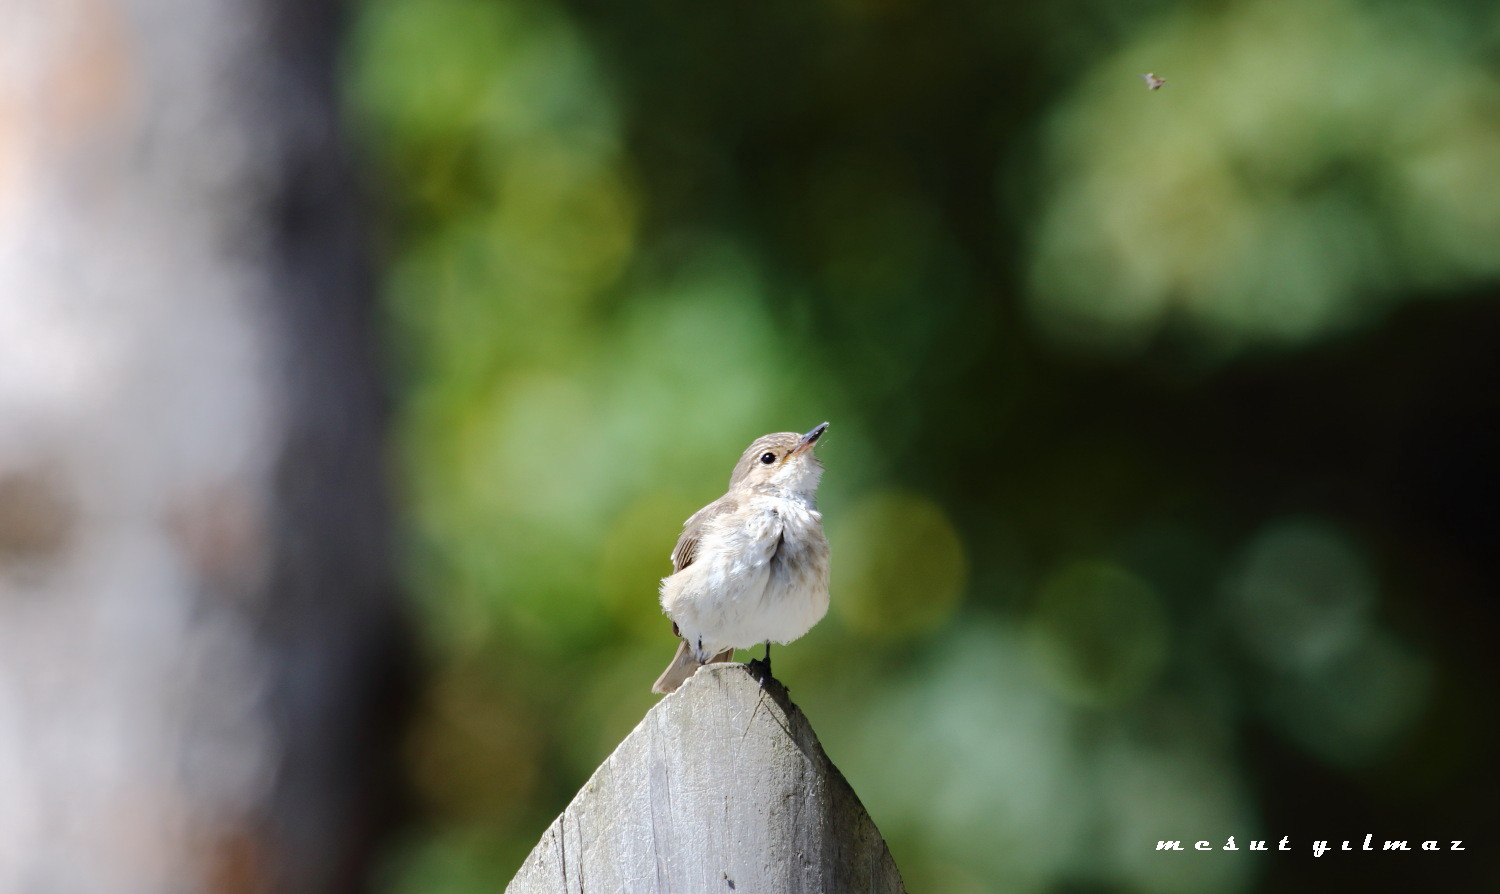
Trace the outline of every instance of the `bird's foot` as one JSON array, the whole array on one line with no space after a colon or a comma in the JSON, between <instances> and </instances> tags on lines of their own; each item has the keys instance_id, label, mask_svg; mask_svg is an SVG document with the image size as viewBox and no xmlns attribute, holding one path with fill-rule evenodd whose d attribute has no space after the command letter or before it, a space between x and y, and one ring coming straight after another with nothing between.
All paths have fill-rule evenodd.
<instances>
[{"instance_id":1,"label":"bird's foot","mask_svg":"<svg viewBox=\"0 0 1500 894\"><path fill-rule=\"evenodd\" d=\"M771 672L771 668L769 664L761 659L751 659L746 665L748 671L758 680L763 684L774 679Z\"/></svg>"}]
</instances>

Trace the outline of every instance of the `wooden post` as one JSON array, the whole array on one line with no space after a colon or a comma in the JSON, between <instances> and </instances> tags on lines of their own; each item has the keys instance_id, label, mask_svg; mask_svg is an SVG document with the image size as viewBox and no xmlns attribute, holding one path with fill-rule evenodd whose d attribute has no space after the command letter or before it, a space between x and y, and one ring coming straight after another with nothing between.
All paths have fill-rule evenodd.
<instances>
[{"instance_id":1,"label":"wooden post","mask_svg":"<svg viewBox=\"0 0 1500 894\"><path fill-rule=\"evenodd\" d=\"M762 680L744 664L716 664L702 669L676 692L660 701L595 773L541 839L507 889L507 894L709 894L732 891L738 894L905 894L902 880L884 841L845 778L825 755L809 723L776 680Z\"/></svg>"}]
</instances>

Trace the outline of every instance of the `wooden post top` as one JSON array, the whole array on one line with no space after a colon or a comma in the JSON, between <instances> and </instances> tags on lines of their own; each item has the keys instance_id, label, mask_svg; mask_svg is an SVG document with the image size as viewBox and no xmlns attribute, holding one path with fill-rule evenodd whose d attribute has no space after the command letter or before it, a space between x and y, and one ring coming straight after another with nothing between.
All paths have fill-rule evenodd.
<instances>
[{"instance_id":1,"label":"wooden post top","mask_svg":"<svg viewBox=\"0 0 1500 894\"><path fill-rule=\"evenodd\" d=\"M884 841L845 778L825 755L809 722L778 681L761 678L744 664L706 665L676 692L662 699L604 762L545 833L507 889L508 894L834 894L905 894L902 880Z\"/></svg>"}]
</instances>

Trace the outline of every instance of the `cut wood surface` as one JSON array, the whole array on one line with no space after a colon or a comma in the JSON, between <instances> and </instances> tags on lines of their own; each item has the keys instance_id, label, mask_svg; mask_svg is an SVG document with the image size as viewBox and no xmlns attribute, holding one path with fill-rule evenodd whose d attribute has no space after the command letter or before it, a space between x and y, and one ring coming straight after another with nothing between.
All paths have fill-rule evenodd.
<instances>
[{"instance_id":1,"label":"cut wood surface","mask_svg":"<svg viewBox=\"0 0 1500 894\"><path fill-rule=\"evenodd\" d=\"M776 680L764 681L744 664L715 664L703 668L679 690L663 699L599 768L543 836L507 889L508 894L602 894L609 891L630 894L803 894L843 892L895 894L905 887L884 841L850 786L824 753L808 721Z\"/></svg>"}]
</instances>

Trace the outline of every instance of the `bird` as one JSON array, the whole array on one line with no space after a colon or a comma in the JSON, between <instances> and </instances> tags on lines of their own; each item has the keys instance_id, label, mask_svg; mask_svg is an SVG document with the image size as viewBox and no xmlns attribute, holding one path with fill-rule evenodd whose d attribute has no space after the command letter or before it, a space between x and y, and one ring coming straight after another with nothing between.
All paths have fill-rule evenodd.
<instances>
[{"instance_id":1,"label":"bird","mask_svg":"<svg viewBox=\"0 0 1500 894\"><path fill-rule=\"evenodd\" d=\"M1140 75L1148 87L1148 90L1153 91L1159 90L1166 82L1166 78L1161 78L1150 72Z\"/></svg>"},{"instance_id":2,"label":"bird","mask_svg":"<svg viewBox=\"0 0 1500 894\"><path fill-rule=\"evenodd\" d=\"M824 616L829 604L829 550L815 498L823 468L813 449L830 425L826 421L806 433L778 432L755 439L743 453L732 472L726 494L690 516L670 556L674 572L660 582L660 603L680 641L673 659L652 687L655 693L670 694L705 664L732 660L734 649L766 644L764 671L770 675L770 643L788 644L802 636Z\"/></svg>"}]
</instances>

